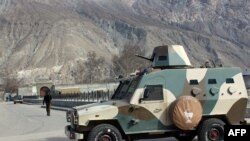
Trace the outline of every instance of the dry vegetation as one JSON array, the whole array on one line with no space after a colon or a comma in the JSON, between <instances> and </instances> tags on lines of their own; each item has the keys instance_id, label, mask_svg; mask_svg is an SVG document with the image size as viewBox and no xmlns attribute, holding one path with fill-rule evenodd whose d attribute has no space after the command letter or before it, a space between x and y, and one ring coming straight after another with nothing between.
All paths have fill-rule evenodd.
<instances>
[{"instance_id":1,"label":"dry vegetation","mask_svg":"<svg viewBox=\"0 0 250 141\"><path fill-rule=\"evenodd\" d=\"M77 61L76 69L75 70L72 74L77 84L78 83L92 83L107 82L114 81L114 78L120 75L124 76L128 76L129 75L137 70L142 70L147 67L148 67L150 63L146 60L144 60L135 56L135 54L144 55L145 51L141 48L139 46L133 45L125 45L119 56L114 56L110 65L103 57L98 57L95 52L89 52L87 56L87 60L85 61Z\"/></svg>"}]
</instances>

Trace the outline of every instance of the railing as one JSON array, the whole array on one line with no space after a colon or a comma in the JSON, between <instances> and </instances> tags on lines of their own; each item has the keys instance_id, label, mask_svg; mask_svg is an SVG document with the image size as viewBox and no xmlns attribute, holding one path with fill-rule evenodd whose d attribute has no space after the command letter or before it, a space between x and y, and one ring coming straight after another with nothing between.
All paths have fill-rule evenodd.
<instances>
[{"instance_id":1,"label":"railing","mask_svg":"<svg viewBox=\"0 0 250 141\"><path fill-rule=\"evenodd\" d=\"M40 97L38 96L35 95L31 96L23 96L24 99L38 99Z\"/></svg>"},{"instance_id":2,"label":"railing","mask_svg":"<svg viewBox=\"0 0 250 141\"><path fill-rule=\"evenodd\" d=\"M106 101L110 99L112 97L113 93L112 91L106 91L108 92L100 91L93 91L91 92L76 93L72 93L57 95L52 95L52 104L53 106L64 107L72 108L73 107L87 104L94 103L102 101ZM24 102L40 104L42 104L43 100L43 99L38 96L24 96Z\"/></svg>"},{"instance_id":3,"label":"railing","mask_svg":"<svg viewBox=\"0 0 250 141\"><path fill-rule=\"evenodd\" d=\"M110 99L113 93L114 92L106 91L108 92L100 91L94 91L92 92L75 93L72 94L72 93L57 95L52 95L52 98L57 100L70 101L79 101L90 102L94 102L105 101Z\"/></svg>"}]
</instances>

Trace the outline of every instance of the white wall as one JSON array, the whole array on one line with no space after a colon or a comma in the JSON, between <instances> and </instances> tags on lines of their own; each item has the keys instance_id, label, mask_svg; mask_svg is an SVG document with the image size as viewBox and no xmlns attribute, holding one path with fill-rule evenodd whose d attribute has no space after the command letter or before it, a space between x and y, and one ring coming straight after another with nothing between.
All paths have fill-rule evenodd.
<instances>
[{"instance_id":1,"label":"white wall","mask_svg":"<svg viewBox=\"0 0 250 141\"><path fill-rule=\"evenodd\" d=\"M32 87L19 87L18 90L18 94L21 95L25 96L29 96L33 94L32 91Z\"/></svg>"}]
</instances>

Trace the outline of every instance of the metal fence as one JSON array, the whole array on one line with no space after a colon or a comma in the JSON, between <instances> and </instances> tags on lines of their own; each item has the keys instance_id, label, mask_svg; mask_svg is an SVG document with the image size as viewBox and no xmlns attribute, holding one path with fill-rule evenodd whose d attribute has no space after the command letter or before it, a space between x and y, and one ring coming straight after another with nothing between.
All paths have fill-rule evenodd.
<instances>
[{"instance_id":1,"label":"metal fence","mask_svg":"<svg viewBox=\"0 0 250 141\"><path fill-rule=\"evenodd\" d=\"M77 101L90 102L94 102L105 101L110 99L113 93L114 92L108 91L107 92L101 91L92 91L92 92L76 93L71 94L73 93L71 93L59 95L52 95L53 100L54 99L66 101Z\"/></svg>"},{"instance_id":2,"label":"metal fence","mask_svg":"<svg viewBox=\"0 0 250 141\"><path fill-rule=\"evenodd\" d=\"M57 95L53 94L52 97L52 104L53 106L64 107L72 108L72 107L94 103L102 101L106 101L110 99L112 97L113 93L113 91L92 91L92 92L74 93L63 94ZM42 104L43 100L41 97L37 96L24 96L24 102L31 103Z\"/></svg>"},{"instance_id":3,"label":"metal fence","mask_svg":"<svg viewBox=\"0 0 250 141\"><path fill-rule=\"evenodd\" d=\"M109 91L109 90L107 91L95 91L89 92L75 93L59 94L53 94L51 95L53 100L64 101L74 101L91 102L97 102L109 100L112 96L113 95L113 91ZM27 99L30 100L42 99L42 97L32 95L34 96L23 96L23 98L27 100Z\"/></svg>"},{"instance_id":4,"label":"metal fence","mask_svg":"<svg viewBox=\"0 0 250 141\"><path fill-rule=\"evenodd\" d=\"M31 95L33 96L23 96L24 99L38 99L40 97L36 95Z\"/></svg>"}]
</instances>

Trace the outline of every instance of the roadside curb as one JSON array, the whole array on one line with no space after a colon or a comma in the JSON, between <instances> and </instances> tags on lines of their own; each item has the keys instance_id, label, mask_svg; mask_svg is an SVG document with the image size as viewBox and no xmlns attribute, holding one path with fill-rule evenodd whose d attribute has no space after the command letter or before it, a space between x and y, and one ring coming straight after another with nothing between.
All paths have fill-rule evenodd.
<instances>
[{"instance_id":1,"label":"roadside curb","mask_svg":"<svg viewBox=\"0 0 250 141\"><path fill-rule=\"evenodd\" d=\"M51 106L51 109L56 110L62 111L66 111L71 110L71 108L61 107ZM42 105L41 108L46 108L46 106L44 105Z\"/></svg>"},{"instance_id":2,"label":"roadside curb","mask_svg":"<svg viewBox=\"0 0 250 141\"><path fill-rule=\"evenodd\" d=\"M42 104L36 103L23 102L23 104L32 105L40 105Z\"/></svg>"},{"instance_id":3,"label":"roadside curb","mask_svg":"<svg viewBox=\"0 0 250 141\"><path fill-rule=\"evenodd\" d=\"M52 106L51 105L51 109L56 110L63 111L67 111L72 109L70 108L62 107ZM41 105L41 108L46 108L46 106L39 103L35 103L23 102L23 104L30 105Z\"/></svg>"}]
</instances>

